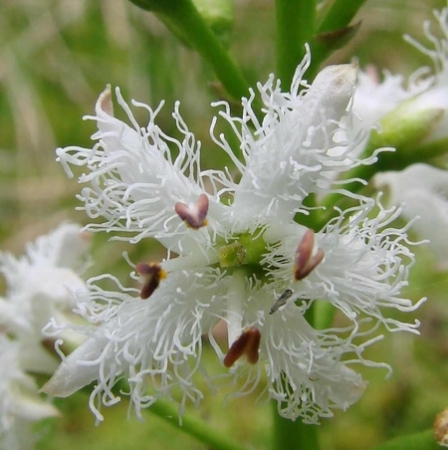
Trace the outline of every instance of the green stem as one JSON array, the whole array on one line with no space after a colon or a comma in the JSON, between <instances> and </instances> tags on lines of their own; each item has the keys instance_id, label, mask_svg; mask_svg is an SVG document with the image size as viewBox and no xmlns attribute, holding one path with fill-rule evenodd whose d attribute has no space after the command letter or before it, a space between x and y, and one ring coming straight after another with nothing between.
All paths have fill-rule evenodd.
<instances>
[{"instance_id":1,"label":"green stem","mask_svg":"<svg viewBox=\"0 0 448 450\"><path fill-rule=\"evenodd\" d=\"M281 417L278 413L276 402L272 402L273 407L274 423L272 446L272 450L318 450L319 448L317 432L317 426L304 424L299 417L295 422Z\"/></svg>"},{"instance_id":2,"label":"green stem","mask_svg":"<svg viewBox=\"0 0 448 450\"><path fill-rule=\"evenodd\" d=\"M137 5L148 10L154 11L169 22L178 30L180 34L213 68L217 77L230 95L235 99L239 100L244 96L248 97L249 86L236 65L218 39L203 19L195 7L191 0L178 0L174 1L164 0L157 1L153 0L130 0Z\"/></svg>"},{"instance_id":3,"label":"green stem","mask_svg":"<svg viewBox=\"0 0 448 450\"><path fill-rule=\"evenodd\" d=\"M319 27L318 32L319 33L331 31L347 27L360 9L367 0L336 0L332 5L330 9L326 14Z\"/></svg>"},{"instance_id":4,"label":"green stem","mask_svg":"<svg viewBox=\"0 0 448 450\"><path fill-rule=\"evenodd\" d=\"M316 8L314 0L276 0L276 25L277 29L276 40L277 62L277 75L282 81L283 86L290 86L297 65L301 62L305 54L305 43L309 42L313 36L315 25L315 14Z\"/></svg>"},{"instance_id":5,"label":"green stem","mask_svg":"<svg viewBox=\"0 0 448 450\"><path fill-rule=\"evenodd\" d=\"M318 25L318 29L311 44L312 61L307 73L308 80L312 80L317 73L322 62L329 57L332 53L343 45L357 33L358 26L348 26L366 0L335 0L329 9L323 9L324 16L317 19Z\"/></svg>"},{"instance_id":6,"label":"green stem","mask_svg":"<svg viewBox=\"0 0 448 450\"><path fill-rule=\"evenodd\" d=\"M244 450L244 447L235 442L227 436L221 433L207 423L195 417L185 414L182 417L182 424L179 423L179 417L177 408L171 403L163 400L159 400L149 408L149 411L155 414L168 422L179 430L197 438L198 440L216 450Z\"/></svg>"},{"instance_id":7,"label":"green stem","mask_svg":"<svg viewBox=\"0 0 448 450\"><path fill-rule=\"evenodd\" d=\"M436 450L441 448L435 441L433 432L431 429L426 431L394 439L390 441L381 444L372 448L371 450Z\"/></svg>"}]
</instances>

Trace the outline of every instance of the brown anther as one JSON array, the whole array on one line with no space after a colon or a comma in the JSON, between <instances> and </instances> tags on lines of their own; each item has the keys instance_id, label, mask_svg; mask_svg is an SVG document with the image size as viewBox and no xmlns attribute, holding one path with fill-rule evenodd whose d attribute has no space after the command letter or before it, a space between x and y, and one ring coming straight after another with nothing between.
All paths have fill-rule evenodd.
<instances>
[{"instance_id":1,"label":"brown anther","mask_svg":"<svg viewBox=\"0 0 448 450\"><path fill-rule=\"evenodd\" d=\"M199 195L198 199L194 205L195 206L190 207L180 201L175 204L175 211L178 215L185 223L189 227L197 230L202 227L207 225L207 221L206 217L208 212L209 205L209 201L207 195L203 193Z\"/></svg>"},{"instance_id":2,"label":"brown anther","mask_svg":"<svg viewBox=\"0 0 448 450\"><path fill-rule=\"evenodd\" d=\"M230 368L245 352L247 360L250 364L254 364L258 362L259 356L259 347L261 338L261 334L259 330L255 328L247 328L241 335L232 345L224 358L223 363L225 367Z\"/></svg>"},{"instance_id":3,"label":"brown anther","mask_svg":"<svg viewBox=\"0 0 448 450\"><path fill-rule=\"evenodd\" d=\"M301 280L307 276L323 259L325 255L322 249L318 248L316 253L313 256L314 242L314 230L309 229L304 235L295 253L295 262L293 271L295 280Z\"/></svg>"},{"instance_id":4,"label":"brown anther","mask_svg":"<svg viewBox=\"0 0 448 450\"><path fill-rule=\"evenodd\" d=\"M150 263L138 263L135 268L137 272L145 278L145 282L142 288L140 295L141 299L146 299L150 297L159 285L162 279L166 278L167 274L165 270L157 263L152 262Z\"/></svg>"},{"instance_id":5,"label":"brown anther","mask_svg":"<svg viewBox=\"0 0 448 450\"><path fill-rule=\"evenodd\" d=\"M292 295L293 291L289 289L286 289L282 295L278 298L272 307L269 312L270 315L277 311L281 306L283 306Z\"/></svg>"}]
</instances>

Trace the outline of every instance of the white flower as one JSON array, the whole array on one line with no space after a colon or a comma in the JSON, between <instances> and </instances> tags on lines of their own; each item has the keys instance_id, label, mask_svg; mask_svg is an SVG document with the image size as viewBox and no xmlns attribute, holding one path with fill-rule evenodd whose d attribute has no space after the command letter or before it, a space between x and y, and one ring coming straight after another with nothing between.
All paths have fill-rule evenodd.
<instances>
[{"instance_id":1,"label":"white flower","mask_svg":"<svg viewBox=\"0 0 448 450\"><path fill-rule=\"evenodd\" d=\"M406 90L403 86L404 82L404 77L387 71L383 71L384 79L381 83L375 67L371 66L365 72L361 70L359 72L356 93L355 91L353 109L360 118L363 125L374 125L382 118L397 108L401 104L423 92L435 81L433 77L426 76L428 72L427 68L423 68L415 72L410 78Z\"/></svg>"},{"instance_id":2,"label":"white flower","mask_svg":"<svg viewBox=\"0 0 448 450\"><path fill-rule=\"evenodd\" d=\"M364 160L353 154L370 130L364 127L353 133L351 104L356 77L356 66L332 66L323 70L310 87L301 79L309 61L309 54L296 72L290 92L283 93L273 77L257 88L264 108L260 118L253 107L255 92L243 104L242 118L231 117L228 104L218 101L219 115L229 123L238 140L243 161L238 160L224 135L212 138L230 156L239 172L233 181L229 170L199 170L199 145L188 130L176 104L173 116L183 138L181 143L164 134L154 122L157 112L143 104L132 102L148 111L149 124L141 129L117 89L118 102L127 113L131 127L113 117L110 88L101 94L96 106L97 142L93 149L70 147L56 151L69 176L73 165L86 168L78 181L89 184L79 196L89 217L104 219L103 223L88 225L88 229L110 231L115 237L137 243L145 237L155 237L167 247L168 257L161 263L138 263L135 268L143 283L141 290L122 287L114 277L106 275L88 281L88 293L78 295L78 312L93 325L75 328L88 336L85 342L63 361L59 369L43 390L53 395L66 396L95 380L89 405L101 421L100 404L111 405L120 399L111 389L122 377L129 383L131 399L137 413L162 397L178 400L181 414L188 399L198 406L203 396L195 381L201 375L213 390L216 378L200 362L205 332L235 385L237 395L253 391L265 372L267 379L265 394L277 401L280 414L291 419L299 418L314 424L322 417L331 416L334 408L346 409L360 397L366 383L350 366L357 363L388 366L363 360L363 349L381 337L373 336L381 323L390 329L416 332L416 324L407 324L382 316L386 307L410 312L419 306L400 296L414 258L406 246L406 230L391 229L390 222L396 218L397 210L384 210L378 201L346 192L343 182L333 183L331 174L376 161L376 155ZM345 212L335 209L333 219L315 233L302 223L319 220L321 210L306 202L311 194L323 195L337 192L357 200L357 205ZM314 330L303 315L316 300L328 303L346 315L348 325L343 329ZM228 347L223 349L213 338L212 328L222 319L228 326ZM103 291L97 282L105 277L118 285L115 291ZM52 321L46 331L51 336L67 328ZM170 145L179 155L172 159Z\"/></svg>"},{"instance_id":3,"label":"white flower","mask_svg":"<svg viewBox=\"0 0 448 450\"><path fill-rule=\"evenodd\" d=\"M5 297L0 300L0 327L21 343L21 349L20 356L23 369L37 372L52 373L57 365L55 359L48 354L41 346L42 337L41 331L53 315L63 321L65 312L70 312L75 303L74 298L71 292L84 288L84 283L75 270L82 270L82 257L88 246L88 241L85 235L79 233L81 226L67 223L61 225L56 229L48 234L40 237L33 243L27 245L25 255L19 258L5 252L0 253L0 270L5 278L7 289Z\"/></svg>"},{"instance_id":4,"label":"white flower","mask_svg":"<svg viewBox=\"0 0 448 450\"><path fill-rule=\"evenodd\" d=\"M434 12L442 37L437 37L431 32L431 21L424 22L424 31L433 48L428 48L408 36L405 38L425 54L430 57L436 70L434 76L421 77L429 72L429 68L422 68L411 77L407 91L402 86L402 77L386 74L384 83L377 83L364 73L360 75L353 108L365 124L372 124L400 106L407 109L408 117L426 111L440 111L438 119L433 121L428 135L422 140L421 144L429 143L448 138L448 7ZM448 172L423 164L415 164L400 172L393 171L377 174L374 179L375 185L381 189L387 185L390 191L389 203L393 205L403 205L403 217L407 220L411 220L418 216L419 220L415 221L413 228L423 239L430 238L430 247L433 252L439 269L448 269L447 249L448 204L446 198L448 190Z\"/></svg>"},{"instance_id":5,"label":"white flower","mask_svg":"<svg viewBox=\"0 0 448 450\"><path fill-rule=\"evenodd\" d=\"M225 109L218 114L228 122L239 139L245 163L238 161L224 136L213 137L216 143L232 158L242 177L237 185L226 172L214 170L200 172L200 145L188 130L179 112L179 104L175 105L173 117L183 138L180 142L164 134L154 122L160 107L154 111L146 105L136 102L132 104L148 110L149 124L142 129L136 122L128 106L117 89L117 100L127 114L133 128L113 117L110 88L105 90L96 104L96 116L86 118L96 120L99 130L92 138L99 141L92 149L69 147L57 150L58 157L69 176L74 176L69 165L84 166L88 169L78 180L82 183L90 182L90 187L84 187L79 197L89 217L107 219L101 224L91 224L86 229L120 233L115 239L127 239L134 243L145 237L154 237L166 245L169 250L184 254L197 245L208 248L212 245L210 235L215 233L226 236L231 233L244 232L272 222L291 221L295 213L307 210L302 201L311 193L327 193L331 182L330 173L347 170L356 166L375 162L375 155L368 160L361 160L350 153L367 133L366 129L347 142L346 128L350 126L351 114L346 113L355 84L356 70L354 66L332 66L323 70L313 83L313 89L299 92L299 86L306 85L302 76L309 62L309 56L298 69L290 93L281 92L279 83L271 76L266 84L258 87L266 111L261 124L251 106L256 94L243 101L243 118L230 117L230 108L224 101L214 104ZM185 227L175 210L175 205L181 202L191 207L205 191L205 184L212 192L208 192L208 227L213 233L204 230L185 232ZM228 192L234 193L234 202L228 208L221 203L221 196ZM179 153L173 161L170 146Z\"/></svg>"},{"instance_id":6,"label":"white flower","mask_svg":"<svg viewBox=\"0 0 448 450\"><path fill-rule=\"evenodd\" d=\"M424 22L424 31L433 48L428 48L409 36L405 36L406 40L432 59L435 71L431 76L429 67L423 67L416 71L409 79L407 88L403 88L403 77L399 75L394 75L386 71L384 73L384 81L380 83L374 67L370 67L366 72L360 71L356 93L354 97L354 111L359 117L364 126L374 124L401 107L406 113L407 118L420 117L426 112L439 112L433 116L438 118L433 121L426 137L422 137L421 144L428 143L447 138L448 120L448 8L444 8L441 12L433 11L443 37L439 38L432 34L430 21Z\"/></svg>"},{"instance_id":7,"label":"white flower","mask_svg":"<svg viewBox=\"0 0 448 450\"><path fill-rule=\"evenodd\" d=\"M180 395L180 413L188 399L198 406L204 395L196 385L197 376L202 376L212 390L216 389L213 378L201 364L202 335L207 332L221 361L225 358L223 351L213 339L212 329L221 318L231 321L230 312L246 332L255 329L261 333L260 349L253 348L261 362L254 365L239 363L229 371L234 380L242 379L237 388L238 395L251 392L257 385L265 369L268 377L267 389L271 397L278 400L280 412L287 417L301 416L305 421L317 423L319 417L332 415L330 408L346 408L359 398L365 387L362 377L346 366L341 357L351 354L355 358L362 351L350 342L355 329L339 330L351 334L348 338L338 337L338 330L315 331L306 321L300 308L288 308L271 315L267 314L275 300L271 285L252 286L242 277L220 277L211 269L200 272L184 271L171 274L169 283L162 283L149 302L138 299L138 290L132 295L103 290L93 285L90 295L81 298L80 307L84 317L102 324L99 328L84 329L90 337L62 363L55 376L43 390L57 396L67 396L95 380L95 386L91 395L90 404L98 419L103 419L95 404L100 399L106 404L113 404L119 399L111 390L118 378L126 377L131 389L131 398L138 415L141 408L148 407L159 398L175 398ZM294 393L285 406L286 390L292 388ZM285 375L292 387L285 386L283 382ZM231 304L237 305L235 309L228 311Z\"/></svg>"},{"instance_id":8,"label":"white flower","mask_svg":"<svg viewBox=\"0 0 448 450\"><path fill-rule=\"evenodd\" d=\"M49 403L39 398L36 384L33 378L26 374L21 366L21 352L20 343L0 333L0 438L1 448L11 450L25 450L34 448L35 438L31 427L32 423L41 419L58 415L58 411Z\"/></svg>"},{"instance_id":9,"label":"white flower","mask_svg":"<svg viewBox=\"0 0 448 450\"><path fill-rule=\"evenodd\" d=\"M67 323L75 303L73 291L85 291L85 285L77 273L85 268L84 254L88 247L89 241L85 233L80 233L81 226L65 222L48 234L38 237L35 242L27 244L25 254L18 258L6 252L0 252L0 271L4 275L6 287L5 297L0 298L0 440L4 449L19 450L33 449L36 438L32 429L33 422L59 414L55 408L39 396L36 383L31 373L53 374L58 365L57 359L44 348L42 329L53 316L63 323Z\"/></svg>"},{"instance_id":10,"label":"white flower","mask_svg":"<svg viewBox=\"0 0 448 450\"><path fill-rule=\"evenodd\" d=\"M400 75L394 75L385 70L384 79L381 83L374 67L369 67L366 72L360 71L354 101L353 109L365 125L373 125L400 106L406 105L409 117L414 113L431 110L441 110L440 120L433 124L430 134L421 142L431 142L447 137L448 118L448 8L444 8L441 12L433 11L443 37L439 39L431 33L431 21L424 22L424 33L435 49L426 47L409 36L405 36L406 40L432 59L436 72L431 76L429 67L422 67L411 76L407 83L407 88L403 87L404 77Z\"/></svg>"},{"instance_id":11,"label":"white flower","mask_svg":"<svg viewBox=\"0 0 448 450\"><path fill-rule=\"evenodd\" d=\"M431 78L432 84L419 95L410 103L410 107L415 112L433 109L440 109L443 113L438 121L434 125L429 136L427 136L424 142L433 142L442 139L448 138L448 34L448 6L440 11L435 10L434 15L438 24L442 37L438 37L431 32L431 22L428 20L424 22L424 31L433 48L428 48L406 35L406 39L421 51L430 57L436 70L434 76Z\"/></svg>"},{"instance_id":12,"label":"white flower","mask_svg":"<svg viewBox=\"0 0 448 450\"><path fill-rule=\"evenodd\" d=\"M376 176L375 183L380 188L385 185L389 186L390 194L389 203L394 204L403 204L403 216L407 221L419 216L418 220L414 222L413 229L421 236L428 239L430 248L435 258L436 265L439 270L448 270L448 241L447 237L448 219L448 171L435 168L425 164L415 164L400 172L385 172Z\"/></svg>"}]
</instances>

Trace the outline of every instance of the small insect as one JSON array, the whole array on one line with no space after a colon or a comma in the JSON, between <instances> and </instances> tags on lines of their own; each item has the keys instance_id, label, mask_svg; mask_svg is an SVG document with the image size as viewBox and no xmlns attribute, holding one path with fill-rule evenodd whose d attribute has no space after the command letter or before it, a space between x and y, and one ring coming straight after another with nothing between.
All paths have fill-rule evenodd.
<instances>
[{"instance_id":1,"label":"small insect","mask_svg":"<svg viewBox=\"0 0 448 450\"><path fill-rule=\"evenodd\" d=\"M273 314L275 312L282 306L283 306L292 295L293 291L289 289L286 289L283 293L276 301L272 307L269 312L269 314Z\"/></svg>"}]
</instances>

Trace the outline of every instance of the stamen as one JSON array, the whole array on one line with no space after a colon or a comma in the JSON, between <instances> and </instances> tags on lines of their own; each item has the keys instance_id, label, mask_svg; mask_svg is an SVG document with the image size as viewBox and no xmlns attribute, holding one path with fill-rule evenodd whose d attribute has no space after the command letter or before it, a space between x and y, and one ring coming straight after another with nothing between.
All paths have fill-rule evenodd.
<instances>
[{"instance_id":1,"label":"stamen","mask_svg":"<svg viewBox=\"0 0 448 450\"><path fill-rule=\"evenodd\" d=\"M202 227L207 225L207 221L206 216L208 211L209 205L209 201L207 195L203 193L198 198L197 202L191 207L190 207L180 201L175 204L175 211L178 215L185 223L189 227L197 230Z\"/></svg>"},{"instance_id":2,"label":"stamen","mask_svg":"<svg viewBox=\"0 0 448 450\"><path fill-rule=\"evenodd\" d=\"M223 361L224 366L228 368L231 367L245 352L247 360L250 364L254 364L258 362L259 356L259 347L261 338L261 334L259 330L255 328L247 328L241 335L231 346Z\"/></svg>"},{"instance_id":3,"label":"stamen","mask_svg":"<svg viewBox=\"0 0 448 450\"><path fill-rule=\"evenodd\" d=\"M301 280L307 276L323 259L325 255L322 249L318 248L316 253L313 256L314 242L314 230L309 229L304 235L295 253L295 261L293 273L296 280Z\"/></svg>"},{"instance_id":4,"label":"stamen","mask_svg":"<svg viewBox=\"0 0 448 450\"><path fill-rule=\"evenodd\" d=\"M137 272L145 278L145 282L142 288L140 295L141 299L145 299L149 298L159 285L162 279L166 278L167 274L165 270L157 263L152 262L150 263L138 263L135 268Z\"/></svg>"},{"instance_id":5,"label":"stamen","mask_svg":"<svg viewBox=\"0 0 448 450\"><path fill-rule=\"evenodd\" d=\"M293 291L289 289L286 289L282 295L278 298L272 307L269 312L269 314L273 314L275 312L282 306L283 306L292 295Z\"/></svg>"}]
</instances>

